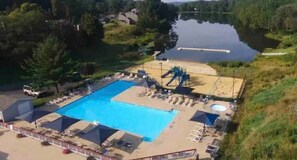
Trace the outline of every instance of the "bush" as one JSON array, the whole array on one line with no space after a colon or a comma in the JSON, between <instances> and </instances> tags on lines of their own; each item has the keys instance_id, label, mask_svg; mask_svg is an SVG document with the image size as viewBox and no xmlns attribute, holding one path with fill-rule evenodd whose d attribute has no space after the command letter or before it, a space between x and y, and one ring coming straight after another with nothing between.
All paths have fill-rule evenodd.
<instances>
[{"instance_id":1,"label":"bush","mask_svg":"<svg viewBox=\"0 0 297 160\"><path fill-rule=\"evenodd\" d=\"M62 153L65 154L70 154L71 152L71 150L67 149L63 149Z\"/></svg>"},{"instance_id":2,"label":"bush","mask_svg":"<svg viewBox=\"0 0 297 160\"><path fill-rule=\"evenodd\" d=\"M88 156L87 159L88 160L97 160L92 156Z\"/></svg>"},{"instance_id":3,"label":"bush","mask_svg":"<svg viewBox=\"0 0 297 160\"><path fill-rule=\"evenodd\" d=\"M26 137L26 136L20 133L16 135L17 138L21 138Z\"/></svg>"},{"instance_id":4,"label":"bush","mask_svg":"<svg viewBox=\"0 0 297 160\"><path fill-rule=\"evenodd\" d=\"M136 52L130 52L120 55L120 59L124 60L133 61L140 59L140 54Z\"/></svg>"},{"instance_id":5,"label":"bush","mask_svg":"<svg viewBox=\"0 0 297 160\"><path fill-rule=\"evenodd\" d=\"M49 146L50 144L50 143L46 141L42 141L41 144L43 146Z\"/></svg>"}]
</instances>

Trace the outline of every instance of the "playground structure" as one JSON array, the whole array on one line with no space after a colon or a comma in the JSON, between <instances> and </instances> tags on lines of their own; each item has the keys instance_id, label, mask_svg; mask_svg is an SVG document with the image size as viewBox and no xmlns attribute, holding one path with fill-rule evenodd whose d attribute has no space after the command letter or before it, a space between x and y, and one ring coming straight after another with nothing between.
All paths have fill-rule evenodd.
<instances>
[{"instance_id":1,"label":"playground structure","mask_svg":"<svg viewBox=\"0 0 297 160\"><path fill-rule=\"evenodd\" d=\"M136 73L140 70L145 70L146 74L157 82L164 87L168 89L175 89L181 84L188 88L192 88L192 94L198 94L205 95L209 97L218 97L225 98L234 99L238 98L241 94L245 84L243 79L232 77L224 77L216 73L212 68L208 66L203 64L190 62L170 61L153 61L143 64L145 65L134 66L126 70L129 72ZM181 66L184 72L187 71L186 74L190 74L190 78L180 84L182 77L177 77L170 83L166 86L164 82L169 83L174 76L174 72L172 71L175 66Z\"/></svg>"},{"instance_id":2,"label":"playground structure","mask_svg":"<svg viewBox=\"0 0 297 160\"><path fill-rule=\"evenodd\" d=\"M173 68L169 70L164 74L160 77L163 78L167 77L169 74L173 74L173 76L170 80L166 85L167 86L168 86L176 79L178 79L179 83L177 87L176 88L182 87L183 85L187 83L188 80L189 82L190 76L185 70L184 71L181 67L175 66Z\"/></svg>"}]
</instances>

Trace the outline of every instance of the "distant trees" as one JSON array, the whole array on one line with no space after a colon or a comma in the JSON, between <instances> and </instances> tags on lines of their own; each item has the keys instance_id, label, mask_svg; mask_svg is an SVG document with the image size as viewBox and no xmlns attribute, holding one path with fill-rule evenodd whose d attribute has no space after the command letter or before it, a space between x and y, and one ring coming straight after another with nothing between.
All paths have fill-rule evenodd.
<instances>
[{"instance_id":1,"label":"distant trees","mask_svg":"<svg viewBox=\"0 0 297 160\"><path fill-rule=\"evenodd\" d=\"M297 3L293 4L290 4L282 6L277 9L275 14L272 18L272 22L273 28L278 29L283 29L289 31L297 31Z\"/></svg>"},{"instance_id":2,"label":"distant trees","mask_svg":"<svg viewBox=\"0 0 297 160\"><path fill-rule=\"evenodd\" d=\"M13 61L18 62L24 57L31 55L32 50L36 45L36 43L42 41L49 31L49 27L47 25L45 21L45 16L42 9L36 4L24 3L18 8L13 11L7 15L0 16L0 57L5 58L10 57Z\"/></svg>"},{"instance_id":3,"label":"distant trees","mask_svg":"<svg viewBox=\"0 0 297 160\"><path fill-rule=\"evenodd\" d=\"M266 0L262 1L258 0L242 0L238 1L234 0L219 0L217 1L204 1L190 2L180 5L179 10L182 11L195 11L205 13L213 13L232 12L240 22L244 25L254 29L268 29L272 30L272 29L292 31L296 31L297 25L297 15L296 11L297 5L296 0Z\"/></svg>"},{"instance_id":4,"label":"distant trees","mask_svg":"<svg viewBox=\"0 0 297 160\"><path fill-rule=\"evenodd\" d=\"M237 1L234 7L233 11L238 19L245 25L256 29L260 28L265 29L273 29L275 24L276 25L274 21L278 19L283 19L280 16L273 18L280 10L277 11L278 8L287 4L291 4L296 2L296 0L281 0L283 1L277 0L269 0L264 1L254 0L240 0L242 1ZM281 15L284 16L286 15Z\"/></svg>"},{"instance_id":5,"label":"distant trees","mask_svg":"<svg viewBox=\"0 0 297 160\"><path fill-rule=\"evenodd\" d=\"M33 52L33 57L25 60L25 63L21 66L29 74L24 78L30 79L34 83L35 87L46 87L55 86L58 93L59 91L58 85L66 82L70 78L74 75L78 68L78 63L77 63L71 59L69 54L66 49L66 44L57 38L56 36L51 35L45 39L43 43L38 44L37 48Z\"/></svg>"},{"instance_id":6,"label":"distant trees","mask_svg":"<svg viewBox=\"0 0 297 160\"><path fill-rule=\"evenodd\" d=\"M182 11L195 11L205 13L217 13L228 12L232 11L233 8L235 3L235 0L221 0L217 1L199 1L184 3L179 6L179 10Z\"/></svg>"},{"instance_id":7,"label":"distant trees","mask_svg":"<svg viewBox=\"0 0 297 160\"><path fill-rule=\"evenodd\" d=\"M165 3L161 2L161 0L143 0L145 1L139 3L138 7L139 13L139 19L137 23L137 27L142 28L155 29L160 32L168 32L170 28L171 30L171 25L174 23L177 18L177 8L174 7L176 6L169 5Z\"/></svg>"}]
</instances>

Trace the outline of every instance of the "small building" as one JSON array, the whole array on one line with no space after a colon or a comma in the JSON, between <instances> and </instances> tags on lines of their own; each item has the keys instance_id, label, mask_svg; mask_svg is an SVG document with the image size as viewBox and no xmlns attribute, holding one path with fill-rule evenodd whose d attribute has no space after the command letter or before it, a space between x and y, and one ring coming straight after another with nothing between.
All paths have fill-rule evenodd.
<instances>
[{"instance_id":1,"label":"small building","mask_svg":"<svg viewBox=\"0 0 297 160\"><path fill-rule=\"evenodd\" d=\"M2 122L7 122L11 121L15 119L15 117L19 116L33 110L32 98L17 99L10 96L0 95L0 120L4 121Z\"/></svg>"},{"instance_id":2,"label":"small building","mask_svg":"<svg viewBox=\"0 0 297 160\"><path fill-rule=\"evenodd\" d=\"M125 24L131 25L136 24L136 23L138 20L138 13L137 9L132 9L131 11L124 13L119 13L118 18L119 21Z\"/></svg>"}]
</instances>

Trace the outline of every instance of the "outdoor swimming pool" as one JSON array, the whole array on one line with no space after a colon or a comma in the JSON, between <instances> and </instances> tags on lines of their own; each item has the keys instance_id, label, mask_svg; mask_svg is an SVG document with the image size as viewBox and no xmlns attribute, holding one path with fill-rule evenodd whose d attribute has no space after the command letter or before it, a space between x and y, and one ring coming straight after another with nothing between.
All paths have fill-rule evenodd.
<instances>
[{"instance_id":1,"label":"outdoor swimming pool","mask_svg":"<svg viewBox=\"0 0 297 160\"><path fill-rule=\"evenodd\" d=\"M101 124L138 135L143 136L145 141L149 141L150 142L156 139L161 132L168 126L170 122L174 119L178 112L174 110L169 112L136 105L119 102L112 100L113 97L135 85L136 84L132 82L119 80L108 85L74 102L69 104L62 108L56 111L57 113L90 122L98 122Z\"/></svg>"},{"instance_id":2,"label":"outdoor swimming pool","mask_svg":"<svg viewBox=\"0 0 297 160\"><path fill-rule=\"evenodd\" d=\"M217 111L221 111L222 112L226 110L226 107L222 105L214 104L210 106L211 109Z\"/></svg>"}]
</instances>

